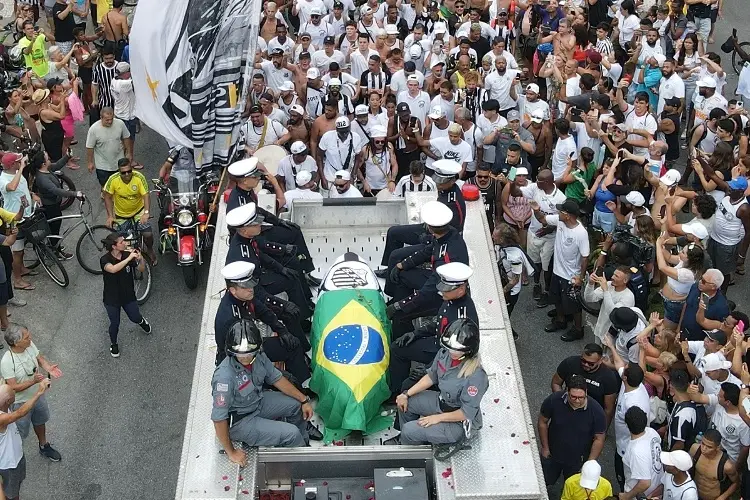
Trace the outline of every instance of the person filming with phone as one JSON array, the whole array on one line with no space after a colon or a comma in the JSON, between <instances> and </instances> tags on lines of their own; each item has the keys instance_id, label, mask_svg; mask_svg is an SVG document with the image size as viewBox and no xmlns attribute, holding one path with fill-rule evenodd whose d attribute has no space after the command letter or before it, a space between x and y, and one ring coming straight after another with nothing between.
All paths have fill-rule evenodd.
<instances>
[{"instance_id":1,"label":"person filming with phone","mask_svg":"<svg viewBox=\"0 0 750 500\"><path fill-rule=\"evenodd\" d=\"M682 316L681 339L690 341L701 340L705 337L705 332L702 326L698 323L697 315L701 303L705 304L704 317L712 320L723 321L730 313L728 302L721 289L725 278L719 269L708 269L702 275L698 283L692 286L685 301L684 311Z\"/></svg>"}]
</instances>

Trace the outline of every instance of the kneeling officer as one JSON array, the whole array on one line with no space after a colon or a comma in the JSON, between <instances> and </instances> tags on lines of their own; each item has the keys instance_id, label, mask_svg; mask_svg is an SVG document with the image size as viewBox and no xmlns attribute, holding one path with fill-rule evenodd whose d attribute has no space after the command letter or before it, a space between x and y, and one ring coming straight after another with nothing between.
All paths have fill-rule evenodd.
<instances>
[{"instance_id":1,"label":"kneeling officer","mask_svg":"<svg viewBox=\"0 0 750 500\"><path fill-rule=\"evenodd\" d=\"M314 415L310 399L293 386L271 362L261 350L262 340L257 326L250 320L240 320L233 325L226 339L227 356L216 369L212 381L213 410L211 414L217 437L231 461L244 466L246 458L243 450L234 448L232 441L240 441L249 446L270 446L297 447L308 446L309 440L305 422ZM264 384L274 386L279 392L262 390Z\"/></svg>"}]
</instances>

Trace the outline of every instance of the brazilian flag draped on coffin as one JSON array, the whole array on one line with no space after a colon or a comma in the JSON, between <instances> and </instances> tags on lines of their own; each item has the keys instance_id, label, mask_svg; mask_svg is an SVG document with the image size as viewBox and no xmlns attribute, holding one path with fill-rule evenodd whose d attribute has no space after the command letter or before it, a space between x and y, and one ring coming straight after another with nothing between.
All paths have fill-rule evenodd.
<instances>
[{"instance_id":1,"label":"brazilian flag draped on coffin","mask_svg":"<svg viewBox=\"0 0 750 500\"><path fill-rule=\"evenodd\" d=\"M389 360L390 322L387 318L384 299L378 290L356 289L328 290L319 297L315 309L311 339L312 347L312 376L309 387L319 396L316 411L321 417L325 425L324 442L328 442L343 438L354 430L369 434L385 429L392 424L392 418L380 416L381 403L388 399L390 392L387 379Z\"/></svg>"}]
</instances>

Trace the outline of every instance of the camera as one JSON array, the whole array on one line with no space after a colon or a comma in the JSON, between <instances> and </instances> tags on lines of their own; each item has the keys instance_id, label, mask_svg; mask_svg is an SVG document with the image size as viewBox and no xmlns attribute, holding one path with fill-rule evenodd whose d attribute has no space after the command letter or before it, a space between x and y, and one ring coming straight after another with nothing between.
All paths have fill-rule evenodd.
<instances>
[{"instance_id":1,"label":"camera","mask_svg":"<svg viewBox=\"0 0 750 500\"><path fill-rule=\"evenodd\" d=\"M550 34L552 30L550 25L546 24L543 24L540 29L541 33L545 36Z\"/></svg>"},{"instance_id":2,"label":"camera","mask_svg":"<svg viewBox=\"0 0 750 500\"><path fill-rule=\"evenodd\" d=\"M27 145L20 153L30 160L42 150L42 145L37 143L32 143Z\"/></svg>"},{"instance_id":3,"label":"camera","mask_svg":"<svg viewBox=\"0 0 750 500\"><path fill-rule=\"evenodd\" d=\"M617 225L612 233L613 241L616 243L622 242L628 244L631 250L631 254L635 262L640 266L644 265L652 261L655 256L655 250L653 246L641 238L631 233L631 226L627 225Z\"/></svg>"}]
</instances>

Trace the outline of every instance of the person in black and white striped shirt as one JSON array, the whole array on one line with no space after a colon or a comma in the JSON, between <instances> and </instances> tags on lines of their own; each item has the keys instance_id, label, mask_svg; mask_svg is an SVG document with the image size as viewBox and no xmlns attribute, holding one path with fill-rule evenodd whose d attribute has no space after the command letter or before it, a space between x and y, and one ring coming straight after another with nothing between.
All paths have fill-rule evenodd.
<instances>
[{"instance_id":1,"label":"person in black and white striped shirt","mask_svg":"<svg viewBox=\"0 0 750 500\"><path fill-rule=\"evenodd\" d=\"M424 192L437 191L437 187L432 178L425 176L425 164L419 160L415 160L410 163L409 167L410 175L401 178L395 188L393 194L398 197L405 197L407 192L415 192L413 191Z\"/></svg>"},{"instance_id":2,"label":"person in black and white striped shirt","mask_svg":"<svg viewBox=\"0 0 750 500\"><path fill-rule=\"evenodd\" d=\"M370 55L368 62L368 69L362 73L360 80L361 97L360 102L366 104L370 93L375 92L379 93L384 98L386 94L390 91L391 74L382 68L382 63L379 55Z\"/></svg>"},{"instance_id":3,"label":"person in black and white striped shirt","mask_svg":"<svg viewBox=\"0 0 750 500\"><path fill-rule=\"evenodd\" d=\"M117 61L115 60L114 51L106 46L103 50L103 61L93 68L92 89L93 94L92 99L92 105L101 109L107 107L114 108L114 100L111 91L111 81L115 78Z\"/></svg>"}]
</instances>

